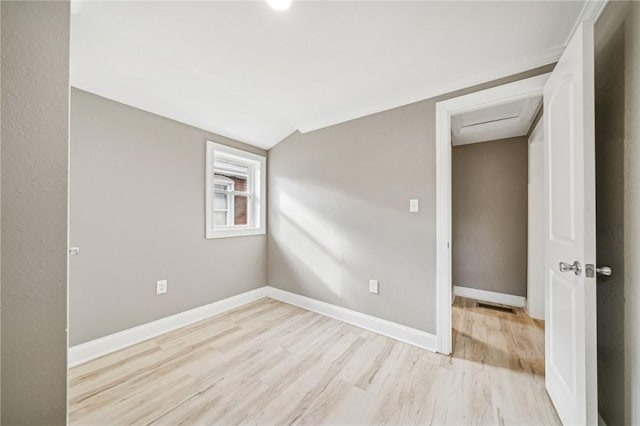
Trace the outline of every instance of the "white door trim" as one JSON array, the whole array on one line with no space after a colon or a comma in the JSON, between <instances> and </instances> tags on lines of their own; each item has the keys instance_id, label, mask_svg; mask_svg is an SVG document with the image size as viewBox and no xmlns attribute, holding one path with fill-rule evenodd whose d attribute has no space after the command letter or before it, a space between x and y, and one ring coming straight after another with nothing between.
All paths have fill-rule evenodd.
<instances>
[{"instance_id":1,"label":"white door trim","mask_svg":"<svg viewBox=\"0 0 640 426\"><path fill-rule=\"evenodd\" d=\"M544 85L550 74L545 74L443 101L436 103L436 198L437 202L436 211L436 238L437 256L436 269L437 352L445 354L451 353L452 347L451 312L452 298L451 263L451 160L451 117L461 113L537 96L542 96Z\"/></svg>"}]
</instances>

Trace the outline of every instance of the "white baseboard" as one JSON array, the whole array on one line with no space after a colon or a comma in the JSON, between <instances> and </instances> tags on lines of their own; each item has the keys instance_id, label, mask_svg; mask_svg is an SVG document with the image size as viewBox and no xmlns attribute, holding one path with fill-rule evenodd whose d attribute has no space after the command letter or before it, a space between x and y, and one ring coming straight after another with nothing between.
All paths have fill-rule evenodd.
<instances>
[{"instance_id":1,"label":"white baseboard","mask_svg":"<svg viewBox=\"0 0 640 426\"><path fill-rule=\"evenodd\" d=\"M272 287L267 287L267 293L268 297L318 313L394 339L434 352L436 351L437 340L435 335L416 329L345 308Z\"/></svg>"},{"instance_id":2,"label":"white baseboard","mask_svg":"<svg viewBox=\"0 0 640 426\"><path fill-rule=\"evenodd\" d=\"M522 308L526 306L526 298L524 297L501 293L454 285L454 295L478 300L488 302L507 305Z\"/></svg>"},{"instance_id":3,"label":"white baseboard","mask_svg":"<svg viewBox=\"0 0 640 426\"><path fill-rule=\"evenodd\" d=\"M391 338L425 349L436 352L436 336L432 334L406 326L300 295L271 287L266 286L225 299L122 331L71 347L68 352L68 366L72 367L179 328L238 307L254 301L264 297L268 297L354 325Z\"/></svg>"},{"instance_id":4,"label":"white baseboard","mask_svg":"<svg viewBox=\"0 0 640 426\"><path fill-rule=\"evenodd\" d=\"M216 302L163 318L90 341L69 348L68 355L68 365L71 367L157 336L179 328L238 307L267 296L267 287L260 288L242 293Z\"/></svg>"}]
</instances>

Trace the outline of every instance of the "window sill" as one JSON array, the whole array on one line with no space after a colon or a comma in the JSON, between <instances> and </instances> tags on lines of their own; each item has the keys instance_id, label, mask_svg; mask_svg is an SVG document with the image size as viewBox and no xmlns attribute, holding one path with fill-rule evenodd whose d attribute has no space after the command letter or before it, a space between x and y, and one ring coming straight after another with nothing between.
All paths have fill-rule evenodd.
<instances>
[{"instance_id":1,"label":"window sill","mask_svg":"<svg viewBox=\"0 0 640 426\"><path fill-rule=\"evenodd\" d=\"M239 237L248 236L265 235L266 233L264 228L252 228L248 229L240 229L218 230L214 231L208 230L207 232L206 239L215 239L224 238Z\"/></svg>"}]
</instances>

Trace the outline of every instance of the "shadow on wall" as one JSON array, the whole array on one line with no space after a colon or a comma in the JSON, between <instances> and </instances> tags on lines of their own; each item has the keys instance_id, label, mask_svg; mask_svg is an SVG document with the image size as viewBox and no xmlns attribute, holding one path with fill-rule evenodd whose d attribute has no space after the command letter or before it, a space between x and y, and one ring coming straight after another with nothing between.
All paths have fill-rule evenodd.
<instances>
[{"instance_id":1,"label":"shadow on wall","mask_svg":"<svg viewBox=\"0 0 640 426\"><path fill-rule=\"evenodd\" d=\"M379 242L399 237L396 229L382 225L375 236L361 226L362 215L377 218L380 224L388 223L390 214L394 211L391 207L381 207L341 192L285 177L277 177L273 183L277 190L271 193L270 201L272 213L270 217L270 236L276 256L280 258L279 268L287 268L284 274L295 281L295 286L320 298L329 292L332 301L356 302L367 294L368 279L376 277L375 271L369 276L358 275L357 271L368 270L372 255L401 267L407 260L401 244L381 247ZM378 238L385 233L389 234L385 239ZM357 247L367 246L366 252ZM393 290L381 288L381 292Z\"/></svg>"},{"instance_id":2,"label":"shadow on wall","mask_svg":"<svg viewBox=\"0 0 640 426\"><path fill-rule=\"evenodd\" d=\"M304 188L290 180L279 178L288 182L279 184L280 191L272 202L279 212L279 216L277 221L272 220L271 237L285 258L293 258L306 267L302 271L297 268L290 268L292 273L300 278L299 282L303 283L310 278L306 272L312 272L315 282L321 283L323 287L339 298L343 298L343 275L347 273L343 258L343 251L347 242L342 231L303 202L305 193L314 192L319 189L314 188L310 191L308 187Z\"/></svg>"}]
</instances>

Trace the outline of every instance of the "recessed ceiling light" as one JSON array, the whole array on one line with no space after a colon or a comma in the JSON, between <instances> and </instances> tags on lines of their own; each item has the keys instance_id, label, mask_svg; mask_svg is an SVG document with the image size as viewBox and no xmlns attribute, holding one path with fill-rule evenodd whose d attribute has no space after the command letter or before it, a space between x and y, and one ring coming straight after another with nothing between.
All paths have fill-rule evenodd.
<instances>
[{"instance_id":1,"label":"recessed ceiling light","mask_svg":"<svg viewBox=\"0 0 640 426\"><path fill-rule=\"evenodd\" d=\"M291 4L292 0L266 0L267 3L274 9L279 11L283 11L289 8Z\"/></svg>"}]
</instances>

